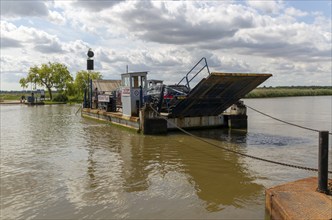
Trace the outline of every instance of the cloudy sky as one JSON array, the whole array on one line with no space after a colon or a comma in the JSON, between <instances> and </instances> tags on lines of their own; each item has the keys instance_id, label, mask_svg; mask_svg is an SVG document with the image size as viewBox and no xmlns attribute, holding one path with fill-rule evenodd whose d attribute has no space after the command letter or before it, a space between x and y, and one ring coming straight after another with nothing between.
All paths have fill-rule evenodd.
<instances>
[{"instance_id":1,"label":"cloudy sky","mask_svg":"<svg viewBox=\"0 0 332 220\"><path fill-rule=\"evenodd\" d=\"M59 62L66 65L74 77L77 71L86 69L86 53L90 47L95 53L95 70L101 72L105 79L119 79L121 73L125 73L127 64L130 71L149 71L148 78L163 79L167 83L177 83L201 57L206 57L211 71L224 72L237 72L270 73L274 75L263 85L270 86L293 85L332 85L331 62L331 14L332 8L331 1L301 0L286 1L282 0L238 1L99 1L80 0L73 1L1 0L1 90L20 90L19 79L26 76L30 67L49 62Z\"/></svg>"}]
</instances>

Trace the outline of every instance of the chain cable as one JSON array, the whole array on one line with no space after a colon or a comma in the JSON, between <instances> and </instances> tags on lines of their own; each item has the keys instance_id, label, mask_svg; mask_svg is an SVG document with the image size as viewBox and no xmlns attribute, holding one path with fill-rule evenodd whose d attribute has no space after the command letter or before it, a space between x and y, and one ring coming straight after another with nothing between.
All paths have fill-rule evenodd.
<instances>
[{"instance_id":1,"label":"chain cable","mask_svg":"<svg viewBox=\"0 0 332 220\"><path fill-rule=\"evenodd\" d=\"M169 123L176 127L177 129L190 136L196 139L213 146L226 151L246 157L257 160L270 163L279 165L284 166L300 169L308 171L318 172L318 169L314 168L307 167L296 165L280 162L267 159L258 157L256 156L250 155L243 153L224 147L221 146L206 140L189 132L178 126L173 122L169 120L168 119L168 118L163 116L156 110L150 104L151 109L161 118L165 120ZM328 171L328 173L332 174L332 171Z\"/></svg>"},{"instance_id":2,"label":"chain cable","mask_svg":"<svg viewBox=\"0 0 332 220\"><path fill-rule=\"evenodd\" d=\"M292 123L279 119L267 114L260 111L254 108L247 105L245 105L245 106L254 111L268 117L283 123L293 126L298 127L303 129L312 131L316 132L320 132L319 130L306 127ZM330 133L329 131L329 135L332 135L331 131Z\"/></svg>"}]
</instances>

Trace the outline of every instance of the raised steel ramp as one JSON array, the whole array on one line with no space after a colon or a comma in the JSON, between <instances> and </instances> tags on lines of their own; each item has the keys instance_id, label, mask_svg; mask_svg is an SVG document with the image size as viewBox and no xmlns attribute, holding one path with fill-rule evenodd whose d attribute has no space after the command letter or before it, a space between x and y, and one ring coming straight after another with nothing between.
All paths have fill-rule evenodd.
<instances>
[{"instance_id":1,"label":"raised steel ramp","mask_svg":"<svg viewBox=\"0 0 332 220\"><path fill-rule=\"evenodd\" d=\"M177 103L170 113L168 117L172 118L179 117L211 116L216 116L220 114L247 94L273 75L271 74L259 74L227 73L221 73L213 72L206 78L201 80L191 91L188 95L187 98Z\"/></svg>"}]
</instances>

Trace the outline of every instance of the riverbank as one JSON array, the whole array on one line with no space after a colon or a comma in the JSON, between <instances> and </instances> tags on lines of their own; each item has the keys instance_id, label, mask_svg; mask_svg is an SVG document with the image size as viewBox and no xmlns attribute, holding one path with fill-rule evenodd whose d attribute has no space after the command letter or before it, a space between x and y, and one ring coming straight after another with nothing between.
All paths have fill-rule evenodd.
<instances>
[{"instance_id":1,"label":"riverbank","mask_svg":"<svg viewBox=\"0 0 332 220\"><path fill-rule=\"evenodd\" d=\"M332 95L332 87L318 87L312 86L314 87L269 87L257 88L248 94L247 94L245 98L262 98L281 97L302 96L319 96Z\"/></svg>"},{"instance_id":2,"label":"riverbank","mask_svg":"<svg viewBox=\"0 0 332 220\"><path fill-rule=\"evenodd\" d=\"M0 104L21 104L20 101L22 96L25 96L26 98L32 94L30 92L22 91L0 91ZM46 103L44 104L75 104L82 103L83 101L83 99L81 100L76 97L70 96L66 97L69 99L65 100L61 98L63 97L58 98L57 96L58 96L57 92L53 92L53 101L50 101L50 97L46 94L44 102ZM40 95L36 95L36 97L40 97Z\"/></svg>"},{"instance_id":3,"label":"riverbank","mask_svg":"<svg viewBox=\"0 0 332 220\"><path fill-rule=\"evenodd\" d=\"M2 104L6 105L9 104L9 105L14 104L27 104L27 102L22 102L18 100L1 100L0 102L0 106ZM42 102L46 105L62 104L73 104L69 102L68 103L64 102L60 102L48 101L44 101Z\"/></svg>"},{"instance_id":4,"label":"riverbank","mask_svg":"<svg viewBox=\"0 0 332 220\"><path fill-rule=\"evenodd\" d=\"M25 104L20 102L21 101L15 100L0 100L0 104Z\"/></svg>"},{"instance_id":5,"label":"riverbank","mask_svg":"<svg viewBox=\"0 0 332 220\"><path fill-rule=\"evenodd\" d=\"M283 97L306 96L319 96L332 95L332 86L293 86L289 87L281 86L279 87L263 87L255 89L245 96L245 98L262 98ZM11 93L5 92L0 92L0 104L5 104L5 102L13 103L11 102L19 103L22 95L28 96L30 94L22 92L23 93L15 92ZM69 101L67 103L80 103L84 100L79 100L75 97L69 97ZM52 103L55 104L64 104L63 103Z\"/></svg>"}]
</instances>

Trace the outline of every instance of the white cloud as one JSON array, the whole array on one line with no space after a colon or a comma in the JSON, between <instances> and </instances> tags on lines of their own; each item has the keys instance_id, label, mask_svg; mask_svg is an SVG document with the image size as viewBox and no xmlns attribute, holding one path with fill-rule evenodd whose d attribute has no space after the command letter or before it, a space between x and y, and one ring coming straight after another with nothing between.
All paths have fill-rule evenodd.
<instances>
[{"instance_id":1,"label":"white cloud","mask_svg":"<svg viewBox=\"0 0 332 220\"><path fill-rule=\"evenodd\" d=\"M1 31L1 36L3 36L2 34L4 33L13 31L17 29L15 25L9 22L3 20L1 21L0 21L1 23L1 27L0 25Z\"/></svg>"},{"instance_id":2,"label":"white cloud","mask_svg":"<svg viewBox=\"0 0 332 220\"><path fill-rule=\"evenodd\" d=\"M79 7L84 9L87 11L91 12L91 11L95 12L99 12L106 9L111 8L115 5L121 3L123 0L102 1L92 1L82 0L78 0L72 3L74 7Z\"/></svg>"},{"instance_id":3,"label":"white cloud","mask_svg":"<svg viewBox=\"0 0 332 220\"><path fill-rule=\"evenodd\" d=\"M284 6L283 1L281 0L247 0L247 4L251 7L259 10L265 13L270 14L275 14L279 13L279 12Z\"/></svg>"},{"instance_id":4,"label":"white cloud","mask_svg":"<svg viewBox=\"0 0 332 220\"><path fill-rule=\"evenodd\" d=\"M1 48L11 48L20 47L23 45L17 40L5 37L1 37Z\"/></svg>"},{"instance_id":5,"label":"white cloud","mask_svg":"<svg viewBox=\"0 0 332 220\"><path fill-rule=\"evenodd\" d=\"M139 2L131 3L131 7L124 7L123 10L107 14L105 19L110 20L110 25L115 24L123 29L119 31L129 32L135 36L147 41L151 41L159 43L172 44L189 44L196 43L200 41L211 41L218 39L231 37L241 28L249 28L253 26L253 15L245 10L245 8L241 6L229 5L225 7L220 6L215 10L208 13L203 12L197 12L197 8L188 2L174 3L178 6L169 10L167 4L161 3L160 10L149 2ZM127 18L130 14L130 19ZM196 16L198 14L201 16Z\"/></svg>"},{"instance_id":6,"label":"white cloud","mask_svg":"<svg viewBox=\"0 0 332 220\"><path fill-rule=\"evenodd\" d=\"M54 23L60 25L64 25L66 22L66 20L59 12L55 11L50 11L49 14L49 20Z\"/></svg>"},{"instance_id":7,"label":"white cloud","mask_svg":"<svg viewBox=\"0 0 332 220\"><path fill-rule=\"evenodd\" d=\"M309 15L307 14L309 13L300 10L293 7L290 7L285 9L285 14L288 15L296 17L301 17Z\"/></svg>"},{"instance_id":8,"label":"white cloud","mask_svg":"<svg viewBox=\"0 0 332 220\"><path fill-rule=\"evenodd\" d=\"M81 40L74 40L76 41L71 41L67 43L63 43L63 46L62 46L64 50L71 53L80 52L84 51L85 53L89 48L89 47L87 43Z\"/></svg>"},{"instance_id":9,"label":"white cloud","mask_svg":"<svg viewBox=\"0 0 332 220\"><path fill-rule=\"evenodd\" d=\"M48 14L48 10L44 2L42 1L27 1L23 0L7 1L6 0L0 2L1 6L1 16L13 18L18 18L24 16L33 16L38 17L47 16Z\"/></svg>"},{"instance_id":10,"label":"white cloud","mask_svg":"<svg viewBox=\"0 0 332 220\"><path fill-rule=\"evenodd\" d=\"M28 57L26 56L22 56L21 59L17 59L16 57L8 55L2 54L1 55L0 59L1 63L1 72L22 72L26 71L29 66Z\"/></svg>"},{"instance_id":11,"label":"white cloud","mask_svg":"<svg viewBox=\"0 0 332 220\"><path fill-rule=\"evenodd\" d=\"M15 79L17 73L21 74L33 65L51 61L64 62L73 73L86 68L86 52L89 47L95 51L95 68L106 77L119 78L119 74L124 72L128 64L131 71L148 70L151 78L161 78L171 83L176 83L201 57L206 56L212 71L241 72L270 72L276 74L269 81L276 85L283 85L283 80L290 84L307 84L318 76L317 83L323 85L331 82L331 21L321 13L311 14L293 7L285 8L283 1L250 1L244 4L234 1L195 2L191 1L124 1L116 2L100 1L94 5L90 2L55 1L45 3L48 13L41 13L43 20L34 16L22 14L19 21L5 16L1 23L1 53L6 56L6 63L1 70L6 73L5 79ZM304 17L315 16L314 22L306 23ZM307 72L315 73L310 76ZM1 65L5 62L2 58ZM20 69L16 66L25 67Z\"/></svg>"},{"instance_id":12,"label":"white cloud","mask_svg":"<svg viewBox=\"0 0 332 220\"><path fill-rule=\"evenodd\" d=\"M331 39L332 27L332 22L331 17L329 18L323 16L322 14L318 13L314 13L315 15L313 25L317 28L321 30L322 34Z\"/></svg>"},{"instance_id":13,"label":"white cloud","mask_svg":"<svg viewBox=\"0 0 332 220\"><path fill-rule=\"evenodd\" d=\"M5 21L1 21L1 37L15 42L18 44L26 45L24 46L28 49L35 49L43 53L47 53L62 52L61 44L56 36L48 34L44 31L29 27L21 26L17 27L14 25Z\"/></svg>"}]
</instances>

